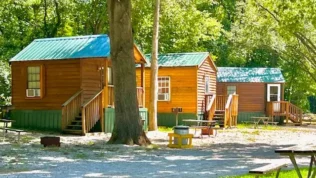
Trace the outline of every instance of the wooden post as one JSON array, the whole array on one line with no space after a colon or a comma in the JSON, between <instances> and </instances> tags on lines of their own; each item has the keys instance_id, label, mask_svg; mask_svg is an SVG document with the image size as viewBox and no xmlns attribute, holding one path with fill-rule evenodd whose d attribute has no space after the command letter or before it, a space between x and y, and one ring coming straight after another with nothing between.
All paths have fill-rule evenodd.
<instances>
[{"instance_id":1,"label":"wooden post","mask_svg":"<svg viewBox=\"0 0 316 178\"><path fill-rule=\"evenodd\" d=\"M101 121L101 131L104 132L105 132L104 125L104 111L103 113L104 109L104 106L103 108L104 104L104 95L103 97L104 93L104 89L101 94L101 104L100 102L101 106L99 107L100 109L101 115L100 113Z\"/></svg>"},{"instance_id":2,"label":"wooden post","mask_svg":"<svg viewBox=\"0 0 316 178\"><path fill-rule=\"evenodd\" d=\"M86 132L86 128L85 117L85 108L82 108L82 133L84 136Z\"/></svg>"},{"instance_id":3,"label":"wooden post","mask_svg":"<svg viewBox=\"0 0 316 178\"><path fill-rule=\"evenodd\" d=\"M142 107L145 108L145 65L143 62L141 65L141 80L142 94Z\"/></svg>"},{"instance_id":4,"label":"wooden post","mask_svg":"<svg viewBox=\"0 0 316 178\"><path fill-rule=\"evenodd\" d=\"M286 102L286 124L288 124L289 110L289 102Z\"/></svg>"},{"instance_id":5,"label":"wooden post","mask_svg":"<svg viewBox=\"0 0 316 178\"><path fill-rule=\"evenodd\" d=\"M109 104L108 99L109 101L108 96L108 64L110 59L108 58L109 59L105 61L105 74L104 81L105 85L104 90L103 96L104 94L103 98L104 96L104 108L107 108Z\"/></svg>"}]
</instances>

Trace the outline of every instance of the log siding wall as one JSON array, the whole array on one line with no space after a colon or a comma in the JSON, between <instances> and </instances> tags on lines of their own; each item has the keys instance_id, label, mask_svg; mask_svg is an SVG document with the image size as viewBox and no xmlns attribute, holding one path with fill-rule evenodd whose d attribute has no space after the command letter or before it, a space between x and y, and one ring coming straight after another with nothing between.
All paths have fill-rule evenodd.
<instances>
[{"instance_id":1,"label":"log siding wall","mask_svg":"<svg viewBox=\"0 0 316 178\"><path fill-rule=\"evenodd\" d=\"M239 96L239 109L237 109L241 112L264 112L265 110L266 96L266 84L264 83L226 83L218 82L217 85L217 94L220 95L226 95L227 93L227 86L236 86L236 92Z\"/></svg>"},{"instance_id":2,"label":"log siding wall","mask_svg":"<svg viewBox=\"0 0 316 178\"><path fill-rule=\"evenodd\" d=\"M98 68L103 67L104 77L106 77L105 60L106 59L82 59L80 64L81 68L81 89L83 89L83 101L84 103L94 96L97 93L101 90L101 85L105 84L104 83L104 82L101 75L101 70Z\"/></svg>"},{"instance_id":3,"label":"log siding wall","mask_svg":"<svg viewBox=\"0 0 316 178\"><path fill-rule=\"evenodd\" d=\"M182 107L183 113L197 113L197 68L195 67L170 67L166 68L161 67L158 72L158 76L169 76L170 80L171 94L170 101L158 101L158 113L171 113L171 109L174 107ZM150 92L150 68L145 68L145 101L146 106L149 106ZM136 72L137 78L137 85L140 86L141 75L140 74L140 68L137 68Z\"/></svg>"},{"instance_id":4,"label":"log siding wall","mask_svg":"<svg viewBox=\"0 0 316 178\"><path fill-rule=\"evenodd\" d=\"M210 58L208 57L202 64L198 69L197 80L198 89L197 87L198 92L198 96L197 106L198 112L204 112L205 92L206 92L205 85L205 77L209 76L209 93L215 93L216 95L216 82L217 72L215 66L213 66L213 65Z\"/></svg>"},{"instance_id":5,"label":"log siding wall","mask_svg":"<svg viewBox=\"0 0 316 178\"><path fill-rule=\"evenodd\" d=\"M13 62L11 63L12 79L12 104L15 109L29 109L33 110L44 109L52 110L57 109L61 109L61 104L71 97L72 95L80 89L80 61L75 59L73 60L44 61L35 61ZM43 75L45 80L43 85L45 92L43 97L39 99L26 98L27 78L27 66L33 66L36 65L41 65L45 71Z\"/></svg>"}]
</instances>

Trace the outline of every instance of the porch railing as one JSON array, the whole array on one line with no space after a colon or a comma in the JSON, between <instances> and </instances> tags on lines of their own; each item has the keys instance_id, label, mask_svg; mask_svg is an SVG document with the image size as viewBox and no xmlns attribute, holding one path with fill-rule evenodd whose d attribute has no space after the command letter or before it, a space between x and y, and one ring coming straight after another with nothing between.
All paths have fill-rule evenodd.
<instances>
[{"instance_id":1,"label":"porch railing","mask_svg":"<svg viewBox=\"0 0 316 178\"><path fill-rule=\"evenodd\" d=\"M289 119L290 120L294 123L297 123L302 124L303 112L303 110L302 109L287 101L274 101L270 102L267 102L267 107L266 111L268 116L272 117L279 116L285 116L286 118L286 122L287 124Z\"/></svg>"},{"instance_id":2,"label":"porch railing","mask_svg":"<svg viewBox=\"0 0 316 178\"><path fill-rule=\"evenodd\" d=\"M215 113L216 107L216 94L212 94L210 95L206 95L205 98L205 111L207 114L207 118L204 119L211 120L212 120Z\"/></svg>"},{"instance_id":3,"label":"porch railing","mask_svg":"<svg viewBox=\"0 0 316 178\"><path fill-rule=\"evenodd\" d=\"M108 107L113 107L115 106L114 97L114 85L109 85L108 88ZM143 87L137 87L137 98L139 107L143 107L144 105L143 101L144 93Z\"/></svg>"},{"instance_id":4,"label":"porch railing","mask_svg":"<svg viewBox=\"0 0 316 178\"><path fill-rule=\"evenodd\" d=\"M114 107L114 85L109 85L108 88L108 107Z\"/></svg>"},{"instance_id":5,"label":"porch railing","mask_svg":"<svg viewBox=\"0 0 316 178\"><path fill-rule=\"evenodd\" d=\"M83 90L81 90L77 92L63 104L62 105L62 130L66 129L67 125L69 125L75 117L79 115L80 111L80 107L82 102L82 94Z\"/></svg>"},{"instance_id":6,"label":"porch railing","mask_svg":"<svg viewBox=\"0 0 316 178\"><path fill-rule=\"evenodd\" d=\"M225 107L225 112L224 119L225 119L224 123L224 127L230 127L237 126L238 107L238 95L234 94L230 94L228 98Z\"/></svg>"},{"instance_id":7,"label":"porch railing","mask_svg":"<svg viewBox=\"0 0 316 178\"><path fill-rule=\"evenodd\" d=\"M225 95L217 95L216 98L216 110L225 110L225 106L227 102L227 96Z\"/></svg>"},{"instance_id":8,"label":"porch railing","mask_svg":"<svg viewBox=\"0 0 316 178\"><path fill-rule=\"evenodd\" d=\"M102 106L103 98L103 90L102 90L98 93L91 99L84 104L82 106L82 130L83 134L84 134L90 131L97 122L101 119L103 119L103 104ZM102 126L102 123L101 124Z\"/></svg>"},{"instance_id":9,"label":"porch railing","mask_svg":"<svg viewBox=\"0 0 316 178\"><path fill-rule=\"evenodd\" d=\"M137 87L137 98L139 107L143 107L144 106L143 99L144 96L142 95L144 94L143 87Z\"/></svg>"}]
</instances>

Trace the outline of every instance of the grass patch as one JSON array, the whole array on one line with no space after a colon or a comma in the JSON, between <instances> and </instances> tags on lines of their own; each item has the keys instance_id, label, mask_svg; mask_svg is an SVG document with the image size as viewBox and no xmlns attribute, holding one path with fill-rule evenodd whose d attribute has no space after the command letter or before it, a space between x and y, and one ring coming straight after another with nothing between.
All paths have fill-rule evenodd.
<instances>
[{"instance_id":1,"label":"grass patch","mask_svg":"<svg viewBox=\"0 0 316 178\"><path fill-rule=\"evenodd\" d=\"M88 157L88 155L84 153L80 152L82 153L77 153L75 156L76 159L87 159Z\"/></svg>"},{"instance_id":2,"label":"grass patch","mask_svg":"<svg viewBox=\"0 0 316 178\"><path fill-rule=\"evenodd\" d=\"M12 166L5 168L0 168L0 174L4 174L15 173L29 171L31 170L27 168L15 168Z\"/></svg>"},{"instance_id":3,"label":"grass patch","mask_svg":"<svg viewBox=\"0 0 316 178\"><path fill-rule=\"evenodd\" d=\"M295 169L291 169L293 170L281 170L280 175L279 173L279 178L294 178L298 177L296 172ZM246 174L244 175L231 176L221 177L224 178L254 178L254 175L248 174ZM308 168L306 166L305 168L301 168L300 170L302 175L302 177L307 177L308 172ZM276 172L266 175L263 175L259 177L261 178L275 178Z\"/></svg>"},{"instance_id":4,"label":"grass patch","mask_svg":"<svg viewBox=\"0 0 316 178\"><path fill-rule=\"evenodd\" d=\"M160 126L158 127L158 131L163 132L173 132L173 128L170 127Z\"/></svg>"}]
</instances>

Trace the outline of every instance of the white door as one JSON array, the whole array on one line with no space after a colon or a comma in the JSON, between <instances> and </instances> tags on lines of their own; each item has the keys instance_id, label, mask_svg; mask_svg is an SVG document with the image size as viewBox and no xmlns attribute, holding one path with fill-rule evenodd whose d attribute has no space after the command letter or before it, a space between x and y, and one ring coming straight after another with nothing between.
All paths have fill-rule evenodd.
<instances>
[{"instance_id":1,"label":"white door","mask_svg":"<svg viewBox=\"0 0 316 178\"><path fill-rule=\"evenodd\" d=\"M279 84L268 84L267 87L267 100L268 102L273 101L280 101L281 99L281 85ZM279 112L280 110L280 103L275 103L274 102L273 107L274 112Z\"/></svg>"}]
</instances>

